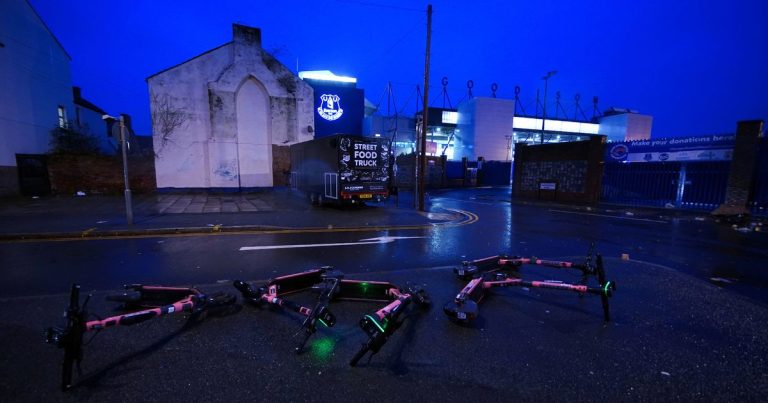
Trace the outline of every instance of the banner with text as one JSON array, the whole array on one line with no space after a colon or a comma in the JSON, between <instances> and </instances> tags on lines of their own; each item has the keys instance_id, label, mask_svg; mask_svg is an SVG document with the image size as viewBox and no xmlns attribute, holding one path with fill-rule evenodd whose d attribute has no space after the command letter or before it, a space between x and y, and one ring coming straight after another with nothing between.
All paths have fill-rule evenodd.
<instances>
[{"instance_id":1,"label":"banner with text","mask_svg":"<svg viewBox=\"0 0 768 403\"><path fill-rule=\"evenodd\" d=\"M731 160L735 135L712 135L704 136L653 139L625 142L611 142L606 145L605 162L646 162L685 161L716 161Z\"/></svg>"}]
</instances>

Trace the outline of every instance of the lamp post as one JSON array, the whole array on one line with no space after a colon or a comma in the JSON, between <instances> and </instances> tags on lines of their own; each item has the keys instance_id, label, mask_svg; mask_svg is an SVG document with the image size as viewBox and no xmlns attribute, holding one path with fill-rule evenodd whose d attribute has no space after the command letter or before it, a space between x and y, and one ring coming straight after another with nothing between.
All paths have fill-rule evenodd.
<instances>
[{"instance_id":1,"label":"lamp post","mask_svg":"<svg viewBox=\"0 0 768 403\"><path fill-rule=\"evenodd\" d=\"M544 135L546 116L547 110L546 105L547 99L548 79L558 72L554 70L546 73L546 75L542 78L545 82L545 87L543 105L543 116L541 129L540 140L540 144L544 144Z\"/></svg>"},{"instance_id":2,"label":"lamp post","mask_svg":"<svg viewBox=\"0 0 768 403\"><path fill-rule=\"evenodd\" d=\"M126 215L128 225L133 225L133 221L132 200L128 173L127 152L127 143L124 117L121 113L119 119L108 115L103 115L101 119L105 120L110 119L119 121L120 135L120 140L122 155L124 186L124 191Z\"/></svg>"}]
</instances>

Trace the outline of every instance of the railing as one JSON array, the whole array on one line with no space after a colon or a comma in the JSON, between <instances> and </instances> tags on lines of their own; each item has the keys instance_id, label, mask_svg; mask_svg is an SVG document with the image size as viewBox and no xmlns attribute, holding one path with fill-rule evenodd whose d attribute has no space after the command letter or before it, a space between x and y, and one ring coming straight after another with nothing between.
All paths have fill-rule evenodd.
<instances>
[{"instance_id":1,"label":"railing","mask_svg":"<svg viewBox=\"0 0 768 403\"><path fill-rule=\"evenodd\" d=\"M713 210L724 202L730 165L730 161L704 161L700 162L629 163L605 163L601 198L603 202L634 205L702 210Z\"/></svg>"}]
</instances>

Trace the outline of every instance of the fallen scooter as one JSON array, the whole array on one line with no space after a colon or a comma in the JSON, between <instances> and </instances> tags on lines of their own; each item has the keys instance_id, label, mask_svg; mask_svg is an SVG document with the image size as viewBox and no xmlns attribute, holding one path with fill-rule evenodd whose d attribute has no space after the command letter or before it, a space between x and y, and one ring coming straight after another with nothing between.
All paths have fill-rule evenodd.
<instances>
[{"instance_id":1,"label":"fallen scooter","mask_svg":"<svg viewBox=\"0 0 768 403\"><path fill-rule=\"evenodd\" d=\"M411 302L427 307L430 303L427 293L419 286L409 286L403 289L387 282L352 280L344 279L344 274L328 266L293 274L277 277L260 287L256 288L243 281L237 280L233 284L241 293L245 300L258 304L265 303L285 308L304 316L300 331L304 335L294 351L301 353L310 336L316 332L318 323L328 327L334 326L337 319L327 306L334 300L349 300L373 302L387 302L387 305L371 314L364 315L358 324L369 337L349 363L354 367L363 356L370 351L372 356L378 352L388 339L400 326L403 321L397 320ZM308 290L314 289L320 292L317 301L312 308L285 299L286 295Z\"/></svg>"},{"instance_id":2,"label":"fallen scooter","mask_svg":"<svg viewBox=\"0 0 768 403\"><path fill-rule=\"evenodd\" d=\"M72 387L73 366L77 367L79 373L83 355L83 339L86 332L97 332L114 326L131 326L163 315L186 312L191 313L194 319L210 309L232 305L236 299L234 295L225 293L205 294L194 288L130 285L125 286L126 292L121 294L108 296L107 300L121 302L124 308L133 312L101 319L88 320L87 306L90 299L90 294L80 305L80 286L74 283L71 288L69 305L64 314L66 321L65 327L50 327L45 330L45 339L47 343L53 344L64 350L61 387L64 392Z\"/></svg>"},{"instance_id":3,"label":"fallen scooter","mask_svg":"<svg viewBox=\"0 0 768 403\"><path fill-rule=\"evenodd\" d=\"M490 289L496 287L510 287L514 286L534 288L541 288L570 291L582 294L600 295L605 322L610 322L609 300L616 288L615 282L606 280L603 258L600 254L594 254L594 244L590 250L584 263L538 259L534 257L529 258L503 255L499 255L472 261L464 261L461 266L454 268L454 272L458 278L465 280L471 279L456 296L453 300L444 305L444 313L454 321L460 324L466 324L476 319L479 314L479 303ZM581 270L582 276L581 284L570 284L557 281L529 281L519 278L519 269L524 265L537 265L557 268ZM588 286L587 282L590 277L597 277L598 287Z\"/></svg>"}]
</instances>

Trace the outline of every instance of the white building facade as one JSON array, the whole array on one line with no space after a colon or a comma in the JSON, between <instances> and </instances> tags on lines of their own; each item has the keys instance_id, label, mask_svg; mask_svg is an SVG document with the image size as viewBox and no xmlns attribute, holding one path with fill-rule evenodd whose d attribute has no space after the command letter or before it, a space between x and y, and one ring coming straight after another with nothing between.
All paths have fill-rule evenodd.
<instances>
[{"instance_id":1,"label":"white building facade","mask_svg":"<svg viewBox=\"0 0 768 403\"><path fill-rule=\"evenodd\" d=\"M17 163L17 155L46 153L49 149L50 133L55 126L67 124L74 112L73 102L70 57L29 3L25 0L2 0L0 4L0 78L3 94L0 98L0 195L17 194L19 190Z\"/></svg>"},{"instance_id":2,"label":"white building facade","mask_svg":"<svg viewBox=\"0 0 768 403\"><path fill-rule=\"evenodd\" d=\"M232 41L148 78L153 125L153 140L156 157L155 166L158 189L184 188L242 189L272 186L281 183L283 161L273 159L277 149L314 138L313 90L262 48L260 29L234 24ZM162 118L174 113L183 117L182 122L172 130L163 127Z\"/></svg>"},{"instance_id":3,"label":"white building facade","mask_svg":"<svg viewBox=\"0 0 768 403\"><path fill-rule=\"evenodd\" d=\"M485 160L504 161L510 160L512 155L511 140L513 132L513 124L515 108L514 100L482 97L476 97L460 104L458 110L458 127L453 158L457 160L465 157L472 161L482 156Z\"/></svg>"}]
</instances>

